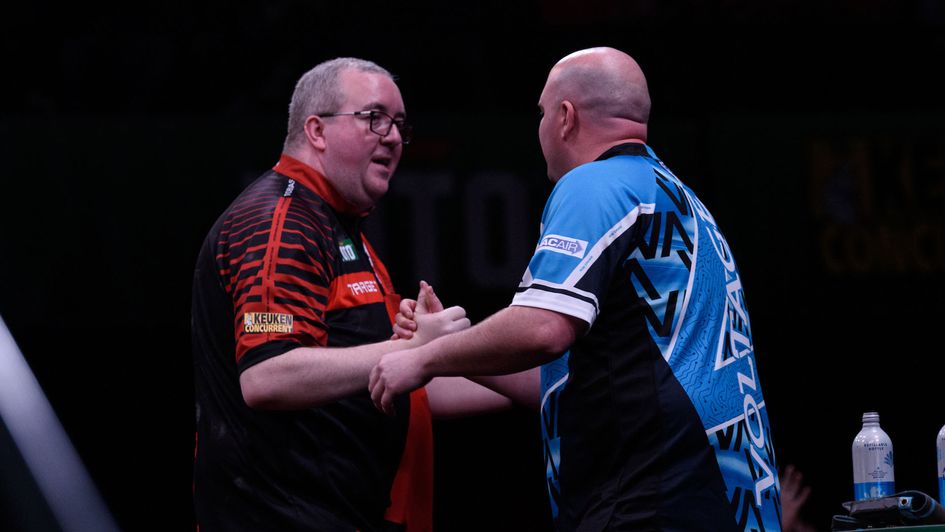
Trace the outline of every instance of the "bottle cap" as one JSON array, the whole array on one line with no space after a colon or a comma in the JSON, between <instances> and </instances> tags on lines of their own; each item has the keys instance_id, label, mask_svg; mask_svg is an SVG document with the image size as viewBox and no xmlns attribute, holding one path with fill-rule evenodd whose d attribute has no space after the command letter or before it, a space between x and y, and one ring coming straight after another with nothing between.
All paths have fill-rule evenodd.
<instances>
[{"instance_id":1,"label":"bottle cap","mask_svg":"<svg viewBox=\"0 0 945 532\"><path fill-rule=\"evenodd\" d=\"M872 422L879 423L879 414L876 412L867 412L862 415L862 420L864 423L868 422Z\"/></svg>"}]
</instances>

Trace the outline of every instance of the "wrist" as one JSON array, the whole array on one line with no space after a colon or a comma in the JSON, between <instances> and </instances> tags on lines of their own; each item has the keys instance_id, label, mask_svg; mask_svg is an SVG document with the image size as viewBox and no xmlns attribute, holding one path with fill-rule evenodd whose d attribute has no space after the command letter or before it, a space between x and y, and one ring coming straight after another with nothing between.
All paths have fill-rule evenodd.
<instances>
[{"instance_id":1,"label":"wrist","mask_svg":"<svg viewBox=\"0 0 945 532\"><path fill-rule=\"evenodd\" d=\"M433 352L427 346L430 344L424 344L424 345L414 350L413 349L415 367L417 367L421 375L425 380L429 380L439 375L436 372L433 364L434 360Z\"/></svg>"},{"instance_id":2,"label":"wrist","mask_svg":"<svg viewBox=\"0 0 945 532\"><path fill-rule=\"evenodd\" d=\"M398 350L415 349L425 344L415 333L411 338L407 339L400 338L394 341L396 346Z\"/></svg>"}]
</instances>

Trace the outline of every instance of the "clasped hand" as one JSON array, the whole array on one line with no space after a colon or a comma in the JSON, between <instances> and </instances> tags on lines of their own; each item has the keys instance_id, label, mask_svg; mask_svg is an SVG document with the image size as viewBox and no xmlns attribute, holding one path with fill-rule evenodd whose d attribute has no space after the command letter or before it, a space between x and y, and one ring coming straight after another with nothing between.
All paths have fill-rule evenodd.
<instances>
[{"instance_id":1,"label":"clasped hand","mask_svg":"<svg viewBox=\"0 0 945 532\"><path fill-rule=\"evenodd\" d=\"M441 336L462 330L471 326L463 307L455 306L445 309L429 285L421 280L417 301L406 299L401 302L400 311L395 318L394 337L399 339L408 340L414 345L410 348L385 354L371 371L368 386L373 401L376 407L388 415L394 415L393 401L396 396L422 387L433 378L428 373L426 365L430 354L422 346Z\"/></svg>"}]
</instances>

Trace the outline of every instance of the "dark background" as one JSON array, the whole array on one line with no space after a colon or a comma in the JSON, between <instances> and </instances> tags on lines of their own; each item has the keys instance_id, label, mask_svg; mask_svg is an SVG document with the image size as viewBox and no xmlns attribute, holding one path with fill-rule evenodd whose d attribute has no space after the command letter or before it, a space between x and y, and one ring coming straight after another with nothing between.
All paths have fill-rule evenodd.
<instances>
[{"instance_id":1,"label":"dark background","mask_svg":"<svg viewBox=\"0 0 945 532\"><path fill-rule=\"evenodd\" d=\"M371 230L402 294L412 295L418 279L429 279L447 304L463 304L475 322L508 303L534 243L540 212L549 190L537 141L537 100L548 69L563 55L586 46L613 45L635 56L647 74L653 101L649 144L711 209L737 256L751 314L756 353L780 465L795 463L814 492L804 514L820 530L852 495L850 447L864 411L877 410L895 446L897 487L936 494L934 437L945 420L940 372L945 262L945 5L939 1L776 1L618 2L361 2L344 5L297 1L264 3L194 2L134 3L108 9L84 4L6 6L1 35L4 69L0 95L0 311L123 530L189 530L192 526L193 391L189 334L190 280L198 248L210 225L245 184L276 162L284 138L287 104L296 78L321 60L343 55L372 59L397 74L416 133L382 209L373 217ZM515 410L493 417L437 423L436 525L440 531L548 529L537 416ZM1 506L10 524L15 506Z\"/></svg>"}]
</instances>

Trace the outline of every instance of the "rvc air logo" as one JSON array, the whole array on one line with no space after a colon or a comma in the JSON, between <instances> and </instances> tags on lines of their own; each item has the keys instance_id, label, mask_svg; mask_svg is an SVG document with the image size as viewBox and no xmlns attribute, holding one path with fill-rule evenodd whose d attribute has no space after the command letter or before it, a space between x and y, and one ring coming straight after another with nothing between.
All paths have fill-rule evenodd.
<instances>
[{"instance_id":1,"label":"rvc air logo","mask_svg":"<svg viewBox=\"0 0 945 532\"><path fill-rule=\"evenodd\" d=\"M544 236L535 251L547 250L572 256L578 258L584 257L588 242L583 240L576 239L560 235L549 234Z\"/></svg>"}]
</instances>

